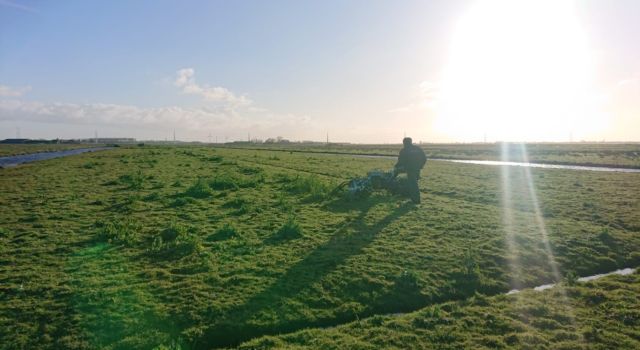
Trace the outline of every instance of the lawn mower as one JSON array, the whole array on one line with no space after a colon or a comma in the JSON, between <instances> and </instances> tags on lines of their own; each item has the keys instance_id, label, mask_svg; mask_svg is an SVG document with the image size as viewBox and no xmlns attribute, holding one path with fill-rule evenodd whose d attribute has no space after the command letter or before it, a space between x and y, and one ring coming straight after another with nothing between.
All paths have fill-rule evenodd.
<instances>
[{"instance_id":1,"label":"lawn mower","mask_svg":"<svg viewBox=\"0 0 640 350\"><path fill-rule=\"evenodd\" d=\"M398 178L395 170L386 171L378 170L372 170L367 173L367 176L354 178L339 185L337 189L341 189L346 187L346 191L349 197L354 198L366 197L376 190L385 190L395 195L406 195L407 191L406 178Z\"/></svg>"}]
</instances>

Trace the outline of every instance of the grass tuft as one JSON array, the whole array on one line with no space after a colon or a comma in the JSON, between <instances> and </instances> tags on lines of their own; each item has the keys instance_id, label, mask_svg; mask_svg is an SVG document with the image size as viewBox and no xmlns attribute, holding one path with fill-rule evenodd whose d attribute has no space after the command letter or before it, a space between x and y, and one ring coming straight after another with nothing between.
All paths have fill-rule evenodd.
<instances>
[{"instance_id":1,"label":"grass tuft","mask_svg":"<svg viewBox=\"0 0 640 350\"><path fill-rule=\"evenodd\" d=\"M330 184L322 180L317 175L310 175L308 176L298 176L289 181L286 185L288 191L293 194L299 194L306 195L305 199L310 201L326 199L331 191L333 186Z\"/></svg>"},{"instance_id":2,"label":"grass tuft","mask_svg":"<svg viewBox=\"0 0 640 350\"><path fill-rule=\"evenodd\" d=\"M236 237L239 237L239 233L235 227L228 223L226 223L214 233L207 238L207 241L220 241L225 240Z\"/></svg>"},{"instance_id":3,"label":"grass tuft","mask_svg":"<svg viewBox=\"0 0 640 350\"><path fill-rule=\"evenodd\" d=\"M203 198L210 197L213 192L206 180L199 178L195 183L186 190L184 194L187 196L195 198Z\"/></svg>"},{"instance_id":4,"label":"grass tuft","mask_svg":"<svg viewBox=\"0 0 640 350\"><path fill-rule=\"evenodd\" d=\"M303 233L302 227L296 220L292 215L276 232L272 238L273 241L280 241L289 240L301 237Z\"/></svg>"},{"instance_id":5,"label":"grass tuft","mask_svg":"<svg viewBox=\"0 0 640 350\"><path fill-rule=\"evenodd\" d=\"M223 174L212 179L209 183L210 188L217 190L237 190L239 187L237 183L237 179L227 174Z\"/></svg>"},{"instance_id":6,"label":"grass tuft","mask_svg":"<svg viewBox=\"0 0 640 350\"><path fill-rule=\"evenodd\" d=\"M143 188L145 180L145 176L139 168L135 173L126 174L119 177L119 182L124 185L127 185L129 189L139 190Z\"/></svg>"},{"instance_id":7,"label":"grass tuft","mask_svg":"<svg viewBox=\"0 0 640 350\"><path fill-rule=\"evenodd\" d=\"M200 238L195 232L191 232L186 226L175 222L171 222L170 225L155 236L151 244L149 251L163 257L170 258L176 258L199 253L203 251L202 242Z\"/></svg>"},{"instance_id":8,"label":"grass tuft","mask_svg":"<svg viewBox=\"0 0 640 350\"><path fill-rule=\"evenodd\" d=\"M117 220L110 222L97 222L95 226L99 227L98 238L99 240L114 244L122 244L130 246L136 243L139 239L140 232L142 228L141 224L129 218L122 220Z\"/></svg>"}]
</instances>

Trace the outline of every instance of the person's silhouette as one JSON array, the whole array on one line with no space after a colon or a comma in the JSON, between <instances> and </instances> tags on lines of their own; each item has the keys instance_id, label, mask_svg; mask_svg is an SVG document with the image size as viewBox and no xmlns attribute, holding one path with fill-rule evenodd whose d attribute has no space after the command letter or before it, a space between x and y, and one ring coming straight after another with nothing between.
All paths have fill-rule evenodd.
<instances>
[{"instance_id":1,"label":"person's silhouette","mask_svg":"<svg viewBox=\"0 0 640 350\"><path fill-rule=\"evenodd\" d=\"M426 162L426 157L424 151L419 147L412 144L412 139L409 137L405 137L403 141L404 148L399 152L398 161L394 167L394 171L396 174L405 172L407 174L408 182L408 189L409 195L412 201L417 204L420 203L420 193L417 181L420 176L420 171L424 166Z\"/></svg>"}]
</instances>

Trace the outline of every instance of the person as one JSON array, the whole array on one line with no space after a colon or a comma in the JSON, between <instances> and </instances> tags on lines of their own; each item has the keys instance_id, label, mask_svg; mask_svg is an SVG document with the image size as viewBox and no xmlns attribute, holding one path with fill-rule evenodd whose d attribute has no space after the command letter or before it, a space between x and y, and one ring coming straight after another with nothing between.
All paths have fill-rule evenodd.
<instances>
[{"instance_id":1,"label":"person","mask_svg":"<svg viewBox=\"0 0 640 350\"><path fill-rule=\"evenodd\" d=\"M424 151L419 147L412 144L412 140L410 137L406 137L402 140L404 146L399 153L398 160L394 168L394 175L401 173L407 173L409 196L414 204L420 204L420 194L418 184L418 180L420 177L420 171L424 166L426 162L426 157Z\"/></svg>"}]
</instances>

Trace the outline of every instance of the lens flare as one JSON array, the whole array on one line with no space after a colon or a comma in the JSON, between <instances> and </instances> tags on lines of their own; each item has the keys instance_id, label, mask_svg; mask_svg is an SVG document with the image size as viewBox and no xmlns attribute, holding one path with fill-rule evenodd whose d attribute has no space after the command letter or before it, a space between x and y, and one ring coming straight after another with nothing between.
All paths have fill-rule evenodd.
<instances>
[{"instance_id":1,"label":"lens flare","mask_svg":"<svg viewBox=\"0 0 640 350\"><path fill-rule=\"evenodd\" d=\"M505 141L549 141L568 140L572 137L580 138L602 129L606 115L600 112L594 81L594 62L586 37L577 17L573 2L560 0L556 1L540 0L530 1L487 0L474 3L459 21L454 31L448 61L444 70L437 118L435 126L439 131L457 139L478 140L485 134L491 139Z\"/></svg>"}]
</instances>

